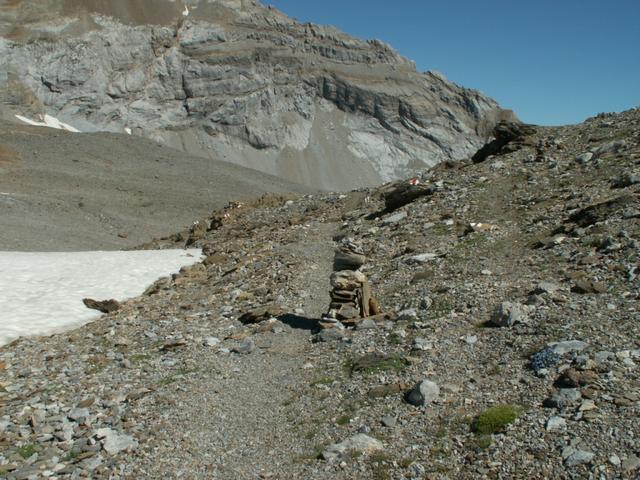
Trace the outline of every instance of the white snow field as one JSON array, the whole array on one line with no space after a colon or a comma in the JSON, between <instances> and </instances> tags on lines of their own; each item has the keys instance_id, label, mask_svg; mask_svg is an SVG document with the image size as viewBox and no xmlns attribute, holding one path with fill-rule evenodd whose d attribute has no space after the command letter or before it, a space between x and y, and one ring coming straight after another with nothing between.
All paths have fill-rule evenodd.
<instances>
[{"instance_id":1,"label":"white snow field","mask_svg":"<svg viewBox=\"0 0 640 480\"><path fill-rule=\"evenodd\" d=\"M64 130L75 133L80 133L80 131L72 126L62 122L56 118L46 114L41 117L39 121L32 120L26 117L19 115L15 115L16 118L21 121L30 125L47 127L57 129Z\"/></svg>"},{"instance_id":2,"label":"white snow field","mask_svg":"<svg viewBox=\"0 0 640 480\"><path fill-rule=\"evenodd\" d=\"M177 272L181 267L194 264L201 260L202 252L198 249L185 250L161 250L93 252L0 252L0 347L19 337L51 334L80 326L100 317L102 313L86 308L82 301L84 297L99 300L115 299L120 301L141 295L158 278Z\"/></svg>"}]
</instances>

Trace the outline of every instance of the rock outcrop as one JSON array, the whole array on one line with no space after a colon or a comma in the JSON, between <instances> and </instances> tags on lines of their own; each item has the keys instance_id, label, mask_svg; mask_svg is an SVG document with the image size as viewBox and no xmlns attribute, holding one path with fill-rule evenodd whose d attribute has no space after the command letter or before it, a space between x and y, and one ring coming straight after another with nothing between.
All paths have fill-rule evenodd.
<instances>
[{"instance_id":1,"label":"rock outcrop","mask_svg":"<svg viewBox=\"0 0 640 480\"><path fill-rule=\"evenodd\" d=\"M0 117L50 115L82 131L110 131L143 136L196 155L229 161L314 187L336 190L371 185L408 176L416 170L447 160L467 158L482 146L499 120L513 120L513 115L479 92L456 86L437 72L417 73L414 64L378 40L364 41L347 36L334 28L299 23L276 10L251 0L188 1L150 0L127 1L23 0L0 3Z\"/></svg>"}]
</instances>

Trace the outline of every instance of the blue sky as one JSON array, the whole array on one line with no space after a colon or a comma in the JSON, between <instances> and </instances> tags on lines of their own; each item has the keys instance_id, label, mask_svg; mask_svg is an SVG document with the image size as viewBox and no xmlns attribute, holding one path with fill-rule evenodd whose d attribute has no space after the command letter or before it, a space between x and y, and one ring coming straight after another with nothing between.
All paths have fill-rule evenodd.
<instances>
[{"instance_id":1,"label":"blue sky","mask_svg":"<svg viewBox=\"0 0 640 480\"><path fill-rule=\"evenodd\" d=\"M377 38L389 43L403 55L415 61L419 71L435 69L462 86L478 89L497 100L504 108L512 108L523 121L546 125L577 123L600 112L620 111L640 105L640 0L419 0L262 0L300 21L334 25L352 35L366 39Z\"/></svg>"}]
</instances>

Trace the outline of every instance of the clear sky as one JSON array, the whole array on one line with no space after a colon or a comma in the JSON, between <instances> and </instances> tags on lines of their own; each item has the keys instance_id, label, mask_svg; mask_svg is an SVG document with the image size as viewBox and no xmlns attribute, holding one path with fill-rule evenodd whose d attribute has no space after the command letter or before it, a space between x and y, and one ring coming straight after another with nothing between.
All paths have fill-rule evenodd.
<instances>
[{"instance_id":1,"label":"clear sky","mask_svg":"<svg viewBox=\"0 0 640 480\"><path fill-rule=\"evenodd\" d=\"M263 0L264 4L271 5L300 21L334 25L352 35L366 39L377 38L390 44L405 56L415 61L419 71L439 70L451 80L463 86L478 89L497 100L503 107L513 109L523 121L546 125L577 123L600 112L620 111L640 105L640 0L306 0Z\"/></svg>"}]
</instances>

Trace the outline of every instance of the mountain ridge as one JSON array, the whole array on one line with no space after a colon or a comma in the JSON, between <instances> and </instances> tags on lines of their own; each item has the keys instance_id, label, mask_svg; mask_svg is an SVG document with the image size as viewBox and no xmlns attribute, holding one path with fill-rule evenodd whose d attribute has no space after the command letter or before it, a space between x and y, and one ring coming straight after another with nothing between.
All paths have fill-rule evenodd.
<instances>
[{"instance_id":1,"label":"mountain ridge","mask_svg":"<svg viewBox=\"0 0 640 480\"><path fill-rule=\"evenodd\" d=\"M50 1L44 3L22 0L0 9L0 54L0 70L5 72L4 82L0 79L5 118L14 113L48 113L84 131L105 130L120 132L130 129L137 134L190 153L247 166L316 188L339 190L381 184L443 161L470 157L484 142L498 121L516 117L479 92L457 86L436 73L417 73L414 64L381 41L355 39L334 28L296 22L275 9L250 1L198 2L152 2L137 3L135 9L122 0L111 2ZM159 25L145 25L144 11ZM14 97L19 90L29 102ZM185 4L190 8L188 17L182 14Z\"/></svg>"}]
</instances>

